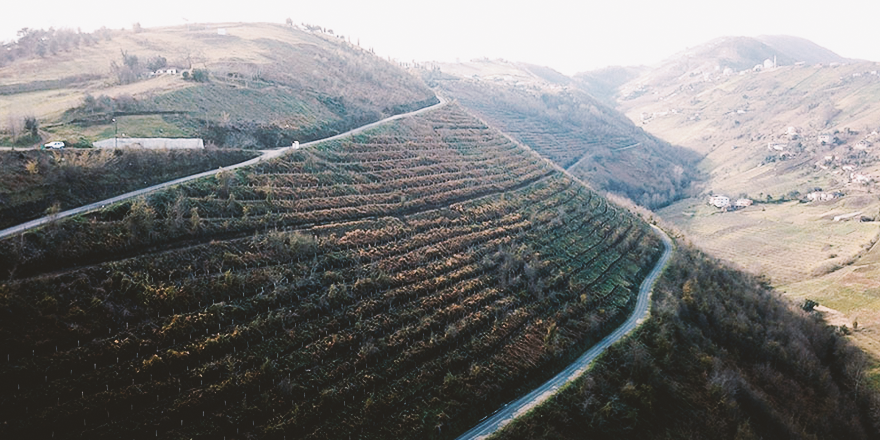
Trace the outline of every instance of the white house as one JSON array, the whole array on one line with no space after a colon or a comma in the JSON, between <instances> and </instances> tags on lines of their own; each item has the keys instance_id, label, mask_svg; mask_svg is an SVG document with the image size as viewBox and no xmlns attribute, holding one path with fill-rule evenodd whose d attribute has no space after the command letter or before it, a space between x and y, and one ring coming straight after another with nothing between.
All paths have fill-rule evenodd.
<instances>
[{"instance_id":1,"label":"white house","mask_svg":"<svg viewBox=\"0 0 880 440\"><path fill-rule=\"evenodd\" d=\"M871 141L867 140L868 139L863 139L854 145L854 148L858 150L865 150L869 148L872 144Z\"/></svg>"},{"instance_id":2,"label":"white house","mask_svg":"<svg viewBox=\"0 0 880 440\"><path fill-rule=\"evenodd\" d=\"M833 135L828 133L823 133L818 135L817 141L820 145L829 144L833 143Z\"/></svg>"},{"instance_id":3,"label":"white house","mask_svg":"<svg viewBox=\"0 0 880 440\"><path fill-rule=\"evenodd\" d=\"M813 191L815 192L808 193L806 197L808 201L828 201L837 198L837 193L830 193L819 191Z\"/></svg>"},{"instance_id":4,"label":"white house","mask_svg":"<svg viewBox=\"0 0 880 440\"><path fill-rule=\"evenodd\" d=\"M728 197L721 195L715 195L709 198L709 204L710 204L718 208L725 208L730 206L730 200Z\"/></svg>"},{"instance_id":5,"label":"white house","mask_svg":"<svg viewBox=\"0 0 880 440\"><path fill-rule=\"evenodd\" d=\"M851 173L850 177L853 182L858 183L865 184L869 183L873 181L873 177L860 173Z\"/></svg>"},{"instance_id":6,"label":"white house","mask_svg":"<svg viewBox=\"0 0 880 440\"><path fill-rule=\"evenodd\" d=\"M735 206L738 208L744 208L752 205L753 203L754 202L750 199L746 198L741 198L737 200L736 199Z\"/></svg>"}]
</instances>

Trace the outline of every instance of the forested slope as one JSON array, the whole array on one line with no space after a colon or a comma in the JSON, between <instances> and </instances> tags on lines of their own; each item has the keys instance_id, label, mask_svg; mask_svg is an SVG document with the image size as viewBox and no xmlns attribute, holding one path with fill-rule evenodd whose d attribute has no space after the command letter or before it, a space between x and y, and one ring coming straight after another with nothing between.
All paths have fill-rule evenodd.
<instances>
[{"instance_id":1,"label":"forested slope","mask_svg":"<svg viewBox=\"0 0 880 440\"><path fill-rule=\"evenodd\" d=\"M467 115L453 104L415 118L400 120L357 136L295 151L277 160L197 181L79 218L66 219L0 243L4 282L0 286L0 343L8 360L0 365L0 433L3 437L110 438L367 438L451 438L534 384L547 378L627 317L639 282L659 255L660 243L645 223L555 170L548 162Z\"/></svg>"},{"instance_id":2,"label":"forested slope","mask_svg":"<svg viewBox=\"0 0 880 440\"><path fill-rule=\"evenodd\" d=\"M652 208L660 207L689 195L691 183L700 177L694 167L700 156L688 150L673 146L650 135L635 126L623 115L577 90L553 90L445 76L435 81L443 90L491 124L499 128L589 183L598 189L622 194L642 205Z\"/></svg>"},{"instance_id":3,"label":"forested slope","mask_svg":"<svg viewBox=\"0 0 880 440\"><path fill-rule=\"evenodd\" d=\"M610 349L585 376L544 406L509 427L498 439L560 439L591 438L601 439L869 439L878 438L878 394L865 383L866 356L816 317L809 316L749 276L731 269L693 249L680 249L655 289L652 317L626 341Z\"/></svg>"}]
</instances>

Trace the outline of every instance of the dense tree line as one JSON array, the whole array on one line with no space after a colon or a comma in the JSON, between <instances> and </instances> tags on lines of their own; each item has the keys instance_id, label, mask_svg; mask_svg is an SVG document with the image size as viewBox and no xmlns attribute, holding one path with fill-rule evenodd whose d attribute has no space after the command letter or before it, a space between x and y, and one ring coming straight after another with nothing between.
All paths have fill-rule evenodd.
<instances>
[{"instance_id":1,"label":"dense tree line","mask_svg":"<svg viewBox=\"0 0 880 440\"><path fill-rule=\"evenodd\" d=\"M878 394L866 384L867 356L819 319L791 304L758 280L723 265L694 249L680 249L655 290L652 317L633 335L607 352L590 372L557 397L505 431L501 438L558 439L590 438L603 439L704 439L725 438L748 439L878 439Z\"/></svg>"},{"instance_id":2,"label":"dense tree line","mask_svg":"<svg viewBox=\"0 0 880 440\"><path fill-rule=\"evenodd\" d=\"M244 161L254 156L252 152L229 150L86 150L69 149L62 152L38 151L34 150L8 153L0 155L0 169L5 177L0 186L0 228L8 227L43 216L47 209L56 204L61 209L68 209L154 184L203 171Z\"/></svg>"},{"instance_id":3,"label":"dense tree line","mask_svg":"<svg viewBox=\"0 0 880 440\"><path fill-rule=\"evenodd\" d=\"M111 35L109 30L103 28L95 33L85 33L78 30L49 28L48 30L23 28L16 33L18 37L15 41L3 44L0 53L0 67L18 59L37 57L41 58L56 55L61 52L66 52L81 46L91 46L95 44L102 38L109 39Z\"/></svg>"}]
</instances>

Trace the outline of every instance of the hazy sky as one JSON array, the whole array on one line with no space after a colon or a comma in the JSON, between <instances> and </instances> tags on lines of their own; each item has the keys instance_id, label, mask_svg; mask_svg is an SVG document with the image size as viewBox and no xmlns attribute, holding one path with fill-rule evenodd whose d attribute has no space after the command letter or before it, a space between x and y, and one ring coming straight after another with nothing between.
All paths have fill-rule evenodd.
<instances>
[{"instance_id":1,"label":"hazy sky","mask_svg":"<svg viewBox=\"0 0 880 440\"><path fill-rule=\"evenodd\" d=\"M325 0L289 1L251 0L227 5L220 1L176 0L109 1L39 0L33 4L18 2L5 9L0 17L0 41L12 40L20 28L64 27L89 31L103 26L129 29L135 21L146 27L212 22L264 21L283 23L288 16L296 23L318 24L374 48L377 54L405 61L414 60L463 61L478 57L501 58L550 66L566 74L612 65L652 64L685 49L720 36L782 34L804 37L847 57L880 61L880 0L837 0L832 3L779 0L606 0L602 2L545 0L528 2L513 1L447 0L426 2L417 0L341 1Z\"/></svg>"}]
</instances>

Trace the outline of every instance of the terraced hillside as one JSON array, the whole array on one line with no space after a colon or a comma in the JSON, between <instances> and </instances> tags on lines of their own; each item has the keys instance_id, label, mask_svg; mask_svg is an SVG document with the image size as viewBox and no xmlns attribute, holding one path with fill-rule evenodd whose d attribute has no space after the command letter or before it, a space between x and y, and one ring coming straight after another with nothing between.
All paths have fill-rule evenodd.
<instances>
[{"instance_id":1,"label":"terraced hillside","mask_svg":"<svg viewBox=\"0 0 880 440\"><path fill-rule=\"evenodd\" d=\"M66 219L0 243L4 281L0 285L0 341L7 361L0 363L0 433L3 437L134 438L451 438L531 385L545 379L626 318L642 275L659 255L660 243L645 223L565 176L536 154L517 145L452 104L414 118L399 120L361 135L295 151L280 159L187 184L80 218Z\"/></svg>"},{"instance_id":2,"label":"terraced hillside","mask_svg":"<svg viewBox=\"0 0 880 440\"><path fill-rule=\"evenodd\" d=\"M686 196L693 181L699 177L693 166L699 157L691 151L675 147L648 134L633 125L626 117L578 91L541 88L537 86L522 86L478 80L456 78L437 81L444 91L478 114L484 120L513 136L517 139L599 189L623 194L641 205L653 208L660 207Z\"/></svg>"}]
</instances>

